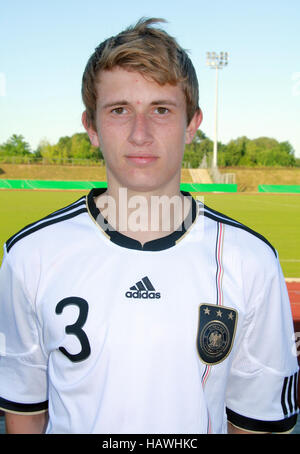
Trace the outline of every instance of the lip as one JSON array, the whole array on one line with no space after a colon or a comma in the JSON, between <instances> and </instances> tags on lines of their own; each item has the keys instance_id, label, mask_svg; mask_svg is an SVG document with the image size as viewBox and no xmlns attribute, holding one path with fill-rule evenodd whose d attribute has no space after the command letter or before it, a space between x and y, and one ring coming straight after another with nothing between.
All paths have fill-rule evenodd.
<instances>
[{"instance_id":1,"label":"lip","mask_svg":"<svg viewBox=\"0 0 300 454\"><path fill-rule=\"evenodd\" d=\"M157 156L149 155L127 155L126 158L131 162L135 164L142 165L146 165L155 162L158 158Z\"/></svg>"}]
</instances>

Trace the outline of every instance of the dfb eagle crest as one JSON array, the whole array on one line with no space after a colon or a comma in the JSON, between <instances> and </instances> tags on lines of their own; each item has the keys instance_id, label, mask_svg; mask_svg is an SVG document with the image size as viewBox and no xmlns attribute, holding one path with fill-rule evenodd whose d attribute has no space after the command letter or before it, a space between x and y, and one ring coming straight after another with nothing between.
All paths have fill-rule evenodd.
<instances>
[{"instance_id":1,"label":"dfb eagle crest","mask_svg":"<svg viewBox=\"0 0 300 454\"><path fill-rule=\"evenodd\" d=\"M197 339L197 348L201 361L209 365L217 364L223 361L229 354L232 348L235 336L238 314L236 310L232 308L210 304L201 304L199 307L199 317Z\"/></svg>"}]
</instances>

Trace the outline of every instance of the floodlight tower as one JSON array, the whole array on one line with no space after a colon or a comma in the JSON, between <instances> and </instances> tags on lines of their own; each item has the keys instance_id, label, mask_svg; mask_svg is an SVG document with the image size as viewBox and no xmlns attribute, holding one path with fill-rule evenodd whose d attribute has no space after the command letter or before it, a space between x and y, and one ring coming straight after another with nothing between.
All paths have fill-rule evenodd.
<instances>
[{"instance_id":1,"label":"floodlight tower","mask_svg":"<svg viewBox=\"0 0 300 454\"><path fill-rule=\"evenodd\" d=\"M207 52L207 58L206 62L209 67L216 70L216 84L215 107L215 135L214 139L213 158L212 167L217 169L217 137L218 117L218 70L223 68L223 67L227 66L228 62L228 52L221 52L218 54L215 52Z\"/></svg>"}]
</instances>

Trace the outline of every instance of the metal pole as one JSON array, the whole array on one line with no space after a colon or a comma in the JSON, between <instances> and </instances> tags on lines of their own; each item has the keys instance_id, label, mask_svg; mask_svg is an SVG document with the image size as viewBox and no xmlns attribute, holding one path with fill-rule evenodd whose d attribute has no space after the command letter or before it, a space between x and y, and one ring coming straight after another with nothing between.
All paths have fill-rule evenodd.
<instances>
[{"instance_id":1,"label":"metal pole","mask_svg":"<svg viewBox=\"0 0 300 454\"><path fill-rule=\"evenodd\" d=\"M213 149L213 153L212 168L217 169L218 162L217 155L217 144L218 136L217 138L218 130L218 70L221 69L228 64L228 52L221 52L219 55L215 52L207 52L207 65L211 68L216 70L216 77L215 110L215 133Z\"/></svg>"},{"instance_id":2,"label":"metal pole","mask_svg":"<svg viewBox=\"0 0 300 454\"><path fill-rule=\"evenodd\" d=\"M213 167L216 168L217 166L217 142L218 122L218 66L216 66L216 83L215 102L215 132L214 139L213 158Z\"/></svg>"}]
</instances>

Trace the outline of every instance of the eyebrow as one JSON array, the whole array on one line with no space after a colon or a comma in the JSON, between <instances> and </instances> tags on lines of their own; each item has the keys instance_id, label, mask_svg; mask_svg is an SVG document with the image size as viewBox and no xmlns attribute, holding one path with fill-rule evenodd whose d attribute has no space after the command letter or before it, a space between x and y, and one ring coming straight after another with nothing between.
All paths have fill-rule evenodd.
<instances>
[{"instance_id":1,"label":"eyebrow","mask_svg":"<svg viewBox=\"0 0 300 454\"><path fill-rule=\"evenodd\" d=\"M116 101L109 103L104 104L103 107L103 108L107 108L112 107L118 105L126 105L130 104L128 102L124 100L119 100L121 101Z\"/></svg>"},{"instance_id":2,"label":"eyebrow","mask_svg":"<svg viewBox=\"0 0 300 454\"><path fill-rule=\"evenodd\" d=\"M156 100L151 102L150 105L156 106L157 105L170 105L175 106L175 107L179 105L174 101L169 99L163 99L161 100ZM103 108L110 108L118 105L122 106L131 104L128 101L124 100L118 100L120 101L109 102L103 105Z\"/></svg>"},{"instance_id":3,"label":"eyebrow","mask_svg":"<svg viewBox=\"0 0 300 454\"><path fill-rule=\"evenodd\" d=\"M163 99L161 100L154 101L150 104L153 105L169 105L176 106L178 105L175 101L167 99Z\"/></svg>"}]
</instances>

